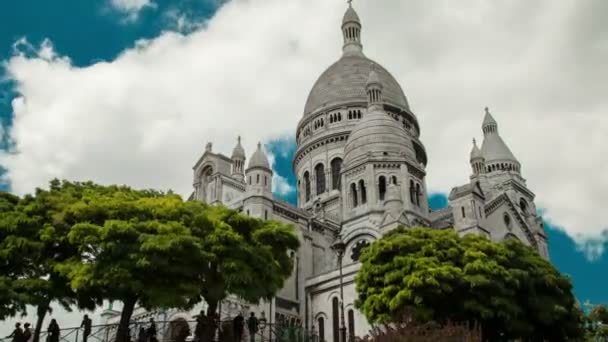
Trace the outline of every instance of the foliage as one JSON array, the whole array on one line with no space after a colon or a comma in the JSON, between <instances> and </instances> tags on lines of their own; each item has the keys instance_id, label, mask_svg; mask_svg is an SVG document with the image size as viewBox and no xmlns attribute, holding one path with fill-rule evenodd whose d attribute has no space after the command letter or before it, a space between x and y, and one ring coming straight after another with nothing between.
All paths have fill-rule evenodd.
<instances>
[{"instance_id":1,"label":"foliage","mask_svg":"<svg viewBox=\"0 0 608 342\"><path fill-rule=\"evenodd\" d=\"M420 323L414 322L410 322L391 325L373 329L370 336L366 336L362 341L367 342L432 342L440 341L445 342L460 342L464 341L471 342L482 342L481 330L477 327L470 327L466 324L456 324L449 322L442 325L435 322Z\"/></svg>"},{"instance_id":2,"label":"foliage","mask_svg":"<svg viewBox=\"0 0 608 342\"><path fill-rule=\"evenodd\" d=\"M402 322L405 313L415 321L421 322L433 320L442 324L448 321L467 323L479 322L486 339L495 340L520 337L558 341L570 338L580 338L582 334L581 312L576 307L570 280L563 276L547 261L543 259L532 249L514 240L495 243L482 236L470 234L460 238L453 230L436 230L425 228L404 229L400 228L388 234L368 247L361 256L362 267L356 278L357 291L359 295L356 305L372 323Z\"/></svg>"},{"instance_id":3,"label":"foliage","mask_svg":"<svg viewBox=\"0 0 608 342\"><path fill-rule=\"evenodd\" d=\"M51 311L51 302L56 301L69 311L72 305L77 304L82 308L92 308L94 303L89 296L82 296L70 287L67 279L55 269L64 261L76 255L77 251L68 241L67 234L70 228L58 214L68 205L76 200L74 193L63 188L58 181L52 181L49 190L37 189L34 195L28 195L22 198L3 193L0 208L3 212L0 218L0 266L3 276L0 280L0 286L8 292L2 292L10 298L7 305L2 306L5 315L24 313L27 304L36 307L38 318L34 333L34 342L38 341L42 322L46 313ZM2 301L5 305L7 301L2 294Z\"/></svg>"},{"instance_id":4,"label":"foliage","mask_svg":"<svg viewBox=\"0 0 608 342\"><path fill-rule=\"evenodd\" d=\"M596 341L601 337L603 341L608 339L608 310L605 305L600 305L593 306L588 314L585 318L586 336L586 340L591 341Z\"/></svg>"},{"instance_id":5,"label":"foliage","mask_svg":"<svg viewBox=\"0 0 608 342\"><path fill-rule=\"evenodd\" d=\"M215 312L219 301L232 294L250 302L257 302L261 299L268 299L274 296L278 290L282 288L285 280L292 274L293 262L289 252L299 248L299 241L291 226L272 220L267 221L240 214L233 210L219 206L204 207L206 205L196 202L189 202L189 207L200 215L193 215L193 234L200 238L202 248L208 261L201 265L203 276L200 296L208 305L207 317L211 318ZM210 329L203 334L209 338L216 329Z\"/></svg>"},{"instance_id":6,"label":"foliage","mask_svg":"<svg viewBox=\"0 0 608 342\"><path fill-rule=\"evenodd\" d=\"M59 214L64 222L71 227L68 237L70 243L77 247L78 253L58 267L62 274L69 278L71 287L113 301L122 301L123 307L117 340L122 342L126 337L128 324L136 304L148 309L174 307L187 308L199 292L201 273L200 264L206 260L201 250L199 240L192 235L188 222L190 213L179 196L150 190L141 191L122 186L101 186L90 183L75 183L63 182L62 187L76 187L81 195L78 200L71 203Z\"/></svg>"}]
</instances>

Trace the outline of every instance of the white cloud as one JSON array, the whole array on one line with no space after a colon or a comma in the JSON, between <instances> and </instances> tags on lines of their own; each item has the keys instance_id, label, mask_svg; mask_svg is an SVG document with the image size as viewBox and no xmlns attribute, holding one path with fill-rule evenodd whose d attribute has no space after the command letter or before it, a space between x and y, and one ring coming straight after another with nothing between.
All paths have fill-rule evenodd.
<instances>
[{"instance_id":1,"label":"white cloud","mask_svg":"<svg viewBox=\"0 0 608 342\"><path fill-rule=\"evenodd\" d=\"M127 14L130 21L136 20L140 11L146 8L152 8L156 7L156 4L150 0L110 0L110 5L115 9L123 13Z\"/></svg>"},{"instance_id":2,"label":"white cloud","mask_svg":"<svg viewBox=\"0 0 608 342\"><path fill-rule=\"evenodd\" d=\"M126 183L138 187L172 188L185 195L191 190L191 168L208 141L214 141L214 150L229 154L239 133L243 136L247 154L253 153L256 142L294 132L309 90L318 75L340 55L341 39L339 27L345 5L339 1L235 0L224 5L206 25L187 35L168 32L128 50L114 60L78 69L68 59L47 51L37 59L16 54L6 65L22 96L13 102L15 117L10 133L18 154L2 155L0 162L7 167L14 192L23 193L47 183L50 178L89 179L104 183ZM523 174L549 219L581 242L600 237L606 227L603 205L608 199L608 145L606 141L608 98L604 95L608 77L608 41L602 33L608 28L600 15L608 10L606 2L538 1L533 4L522 0L505 3L470 0L455 7L451 3L386 0L381 7L370 1L358 1L355 5L363 21L364 53L386 66L400 82L419 120L429 159L427 182L431 191L448 192L452 186L467 182L469 173L468 156L473 135L480 139L483 108L488 104L499 124L500 132L523 166Z\"/></svg>"}]
</instances>

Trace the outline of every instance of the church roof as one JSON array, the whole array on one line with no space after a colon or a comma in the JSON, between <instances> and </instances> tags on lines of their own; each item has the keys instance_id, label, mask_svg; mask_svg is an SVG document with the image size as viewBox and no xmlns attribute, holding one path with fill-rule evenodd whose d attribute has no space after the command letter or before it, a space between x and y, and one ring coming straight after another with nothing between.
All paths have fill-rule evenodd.
<instances>
[{"instance_id":1,"label":"church roof","mask_svg":"<svg viewBox=\"0 0 608 342\"><path fill-rule=\"evenodd\" d=\"M484 139L481 149L482 154L485 159L486 163L490 163L496 161L512 161L517 162L517 160L513 154L502 139L498 134L488 134Z\"/></svg>"},{"instance_id":2,"label":"church roof","mask_svg":"<svg viewBox=\"0 0 608 342\"><path fill-rule=\"evenodd\" d=\"M375 64L375 69L379 79L383 85L383 99L385 103L405 110L409 110L409 105L405 95L401 87L397 81L387 70L377 63L361 54L355 55L344 55L336 62L323 72L310 91L304 110L304 117L324 107L351 104L356 102L367 103L366 86L372 63Z\"/></svg>"},{"instance_id":3,"label":"church roof","mask_svg":"<svg viewBox=\"0 0 608 342\"><path fill-rule=\"evenodd\" d=\"M251 157L248 164L248 168L258 167L265 168L270 170L270 165L266 155L263 150L260 143L259 142L256 150Z\"/></svg>"}]
</instances>

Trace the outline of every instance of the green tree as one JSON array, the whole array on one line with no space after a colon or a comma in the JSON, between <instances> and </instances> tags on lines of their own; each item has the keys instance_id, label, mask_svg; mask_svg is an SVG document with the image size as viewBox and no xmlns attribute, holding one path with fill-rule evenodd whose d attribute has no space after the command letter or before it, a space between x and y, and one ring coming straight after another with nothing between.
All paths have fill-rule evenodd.
<instances>
[{"instance_id":1,"label":"green tree","mask_svg":"<svg viewBox=\"0 0 608 342\"><path fill-rule=\"evenodd\" d=\"M90 300L90 296L82 297L69 286L67 279L56 270L57 265L75 255L78 251L66 240L69 229L58 215L63 209L62 208L75 200L72 191L66 191L58 181L52 181L49 190L37 189L34 195L28 195L21 199L7 194L3 195L5 204L0 204L3 211L0 221L0 266L5 279L0 279L0 286L8 290L6 294L12 299L12 305L6 314L26 313L26 304L36 307L37 317L34 333L34 342L38 341L45 315L52 310L51 303L55 301L68 310L76 303L82 308L92 309L95 303ZM10 207L6 205L7 198L12 198Z\"/></svg>"},{"instance_id":2,"label":"green tree","mask_svg":"<svg viewBox=\"0 0 608 342\"><path fill-rule=\"evenodd\" d=\"M523 337L536 340L545 339L556 341L581 337L581 315L575 304L570 281L533 250L514 240L499 243L495 243L480 235L468 235L461 238L452 230L434 230L426 228L400 229L390 233L366 248L361 258L363 265L355 280L359 297L356 304L371 322L381 324L407 320L424 321L433 320L441 323L452 322L480 323L485 339L494 340Z\"/></svg>"},{"instance_id":3,"label":"green tree","mask_svg":"<svg viewBox=\"0 0 608 342\"><path fill-rule=\"evenodd\" d=\"M62 264L58 269L70 279L71 286L76 290L95 294L109 300L122 302L123 306L116 338L118 342L126 341L131 317L136 304L148 309L173 307L189 308L200 293L201 266L207 259L202 250L199 239L192 235L188 223L192 223L190 209L179 196L150 190L140 191L120 186L103 187L88 183L77 185L83 188L83 196L77 201L66 207L61 214L64 221L71 226L68 240L78 248L78 255Z\"/></svg>"},{"instance_id":4,"label":"green tree","mask_svg":"<svg viewBox=\"0 0 608 342\"><path fill-rule=\"evenodd\" d=\"M216 329L211 321L217 309L218 303L230 293L250 302L257 302L262 299L271 299L283 286L284 282L292 273L293 261L289 251L295 251L300 245L292 226L269 220L262 220L240 214L233 210L219 206L208 207L198 202L189 203L194 213L200 213L192 216L193 220L190 226L195 227L192 232L200 239L203 252L209 260L202 266L203 270L201 297L208 304L207 317L210 321L205 325L206 329L202 335L209 341Z\"/></svg>"}]
</instances>

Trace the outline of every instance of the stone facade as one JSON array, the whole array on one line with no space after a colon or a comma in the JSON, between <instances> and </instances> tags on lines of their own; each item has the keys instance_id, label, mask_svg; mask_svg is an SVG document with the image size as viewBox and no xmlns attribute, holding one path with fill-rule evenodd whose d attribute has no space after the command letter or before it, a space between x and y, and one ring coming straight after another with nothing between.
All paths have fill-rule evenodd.
<instances>
[{"instance_id":1,"label":"stone facade","mask_svg":"<svg viewBox=\"0 0 608 342\"><path fill-rule=\"evenodd\" d=\"M357 14L350 4L342 24L344 39L343 55L320 76L310 93L296 132L297 149L293 161L293 170L297 177L298 204L294 206L274 198L271 193L273 172L260 144L245 167L245 153L239 139L231 157L214 152L210 142L194 167L193 192L190 199L229 206L251 216L285 222L295 226L302 247L294 253L294 271L284 287L270 303L239 303L235 298L221 310L222 317L231 316L239 310L251 311L268 316L272 312L271 322L288 321L316 331L328 342L336 342L339 312L339 275L337 255L330 246L340 238L346 245L343 260L343 280L345 319L349 334L365 336L371 327L353 305L356 296L354 278L359 266L358 257L362 248L397 226L424 226L433 229L453 228L461 234L483 234L496 241L513 238L535 247L543 257L548 258L546 234L534 205L534 197L521 174L521 166L498 133L498 125L487 109L482 126L484 140L480 150L475 142L470 157L472 172L468 183L453 188L449 196L449 207L436 211L429 210L426 183L426 150L420 139L421 129L400 85L390 73L364 55L360 38L361 24Z\"/></svg>"}]
</instances>

